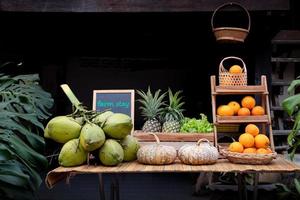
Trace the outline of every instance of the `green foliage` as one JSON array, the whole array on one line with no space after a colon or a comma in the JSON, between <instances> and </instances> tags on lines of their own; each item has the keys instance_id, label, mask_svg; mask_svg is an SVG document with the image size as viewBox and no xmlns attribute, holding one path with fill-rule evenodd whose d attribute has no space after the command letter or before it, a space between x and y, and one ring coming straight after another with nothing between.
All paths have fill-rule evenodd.
<instances>
[{"instance_id":1,"label":"green foliage","mask_svg":"<svg viewBox=\"0 0 300 200\"><path fill-rule=\"evenodd\" d=\"M181 127L181 128L180 132L187 133L208 133L213 131L213 127L212 123L210 123L205 115L201 113L200 116L202 117L199 119L191 118L193 119L188 118L184 118L183 123Z\"/></svg>"},{"instance_id":2,"label":"green foliage","mask_svg":"<svg viewBox=\"0 0 300 200\"><path fill-rule=\"evenodd\" d=\"M155 91L154 96L153 93L151 91L150 86L149 86L146 94L143 90L137 90L137 92L140 96L141 98L137 100L139 102L143 105L140 107L142 116L145 117L145 120L149 120L157 118L162 112L163 110L162 106L166 103L163 101L166 95L166 93L159 94L161 93L161 90L159 90Z\"/></svg>"},{"instance_id":3,"label":"green foliage","mask_svg":"<svg viewBox=\"0 0 300 200\"><path fill-rule=\"evenodd\" d=\"M47 160L45 156L41 154L44 150L45 142L42 136L44 127L41 122L46 119L51 115L48 111L53 105L53 100L50 94L44 91L39 85L39 78L37 74L23 75L12 77L0 73L0 199L31 199L35 198L35 193L38 189L42 181L38 172L47 167Z\"/></svg>"},{"instance_id":4,"label":"green foliage","mask_svg":"<svg viewBox=\"0 0 300 200\"><path fill-rule=\"evenodd\" d=\"M169 121L173 121L173 120L177 121L181 121L184 118L183 113L184 109L182 109L182 106L186 103L182 101L182 98L184 97L180 96L182 92L183 91L177 91L174 95L171 89L169 87L168 92L168 96L169 100L168 102L169 104L164 107L161 117L163 122Z\"/></svg>"},{"instance_id":5,"label":"green foliage","mask_svg":"<svg viewBox=\"0 0 300 200\"><path fill-rule=\"evenodd\" d=\"M299 180L295 178L293 184L292 184L289 186L280 183L276 184L277 190L277 195L279 200L283 200L287 199L292 200L299 200L300 198L300 182Z\"/></svg>"},{"instance_id":6,"label":"green foliage","mask_svg":"<svg viewBox=\"0 0 300 200\"><path fill-rule=\"evenodd\" d=\"M288 143L291 148L290 155L291 159L293 159L295 154L295 153L300 146L300 138L299 134L300 126L300 94L295 94L295 90L300 86L300 81L299 76L296 80L292 81L292 82L288 88L288 94L289 96L285 99L283 100L282 105L283 109L287 112L288 115L294 119L294 124L291 132L289 133L288 138Z\"/></svg>"}]
</instances>

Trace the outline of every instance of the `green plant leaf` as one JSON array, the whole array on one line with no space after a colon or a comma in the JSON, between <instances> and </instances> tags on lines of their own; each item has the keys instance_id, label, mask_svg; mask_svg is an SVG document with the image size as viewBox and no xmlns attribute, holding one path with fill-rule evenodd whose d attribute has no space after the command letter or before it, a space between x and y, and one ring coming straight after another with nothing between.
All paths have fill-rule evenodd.
<instances>
[{"instance_id":1,"label":"green plant leaf","mask_svg":"<svg viewBox=\"0 0 300 200\"><path fill-rule=\"evenodd\" d=\"M43 90L38 84L39 78L37 74L33 75L20 75L15 77L11 77L0 73L0 199L33 199L42 181L39 171L47 167L47 159L42 153L46 144L42 135L44 128L41 120L46 120L51 114L47 111L53 106L53 100L50 94Z\"/></svg>"},{"instance_id":2,"label":"green plant leaf","mask_svg":"<svg viewBox=\"0 0 300 200\"><path fill-rule=\"evenodd\" d=\"M283 100L282 104L282 108L287 112L289 116L292 116L294 112L295 112L299 109L298 107L300 104L300 94L295 95L291 96L290 96Z\"/></svg>"},{"instance_id":3,"label":"green plant leaf","mask_svg":"<svg viewBox=\"0 0 300 200\"><path fill-rule=\"evenodd\" d=\"M298 79L294 80L293 80L289 86L287 91L289 96L294 95L295 94L295 90L300 84L300 80Z\"/></svg>"},{"instance_id":4,"label":"green plant leaf","mask_svg":"<svg viewBox=\"0 0 300 200\"><path fill-rule=\"evenodd\" d=\"M300 195L300 181L299 180L295 178L294 181L295 187L297 191L298 195L299 195ZM300 196L299 196L299 197L300 197Z\"/></svg>"}]
</instances>

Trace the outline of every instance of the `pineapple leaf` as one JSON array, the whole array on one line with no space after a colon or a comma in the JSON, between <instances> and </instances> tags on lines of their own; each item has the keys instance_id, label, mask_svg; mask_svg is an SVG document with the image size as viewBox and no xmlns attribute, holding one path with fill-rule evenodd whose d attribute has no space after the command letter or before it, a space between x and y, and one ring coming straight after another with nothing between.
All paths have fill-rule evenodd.
<instances>
[{"instance_id":1,"label":"pineapple leaf","mask_svg":"<svg viewBox=\"0 0 300 200\"><path fill-rule=\"evenodd\" d=\"M163 110L162 106L165 105L165 102L163 101L166 95L166 93L162 93L161 95L161 91L160 89L156 91L155 92L153 96L153 93L151 91L150 85L146 93L145 92L141 90L137 90L137 93L140 95L141 99L136 100L141 103L141 106L138 108L141 110L141 114L144 118L145 116L145 120L149 120L157 118L162 112Z\"/></svg>"}]
</instances>

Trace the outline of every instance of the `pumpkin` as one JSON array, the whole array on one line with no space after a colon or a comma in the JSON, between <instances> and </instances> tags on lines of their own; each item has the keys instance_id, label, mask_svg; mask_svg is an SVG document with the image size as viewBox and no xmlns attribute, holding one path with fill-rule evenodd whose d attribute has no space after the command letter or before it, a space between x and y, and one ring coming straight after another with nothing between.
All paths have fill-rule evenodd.
<instances>
[{"instance_id":1,"label":"pumpkin","mask_svg":"<svg viewBox=\"0 0 300 200\"><path fill-rule=\"evenodd\" d=\"M150 133L155 137L156 143L154 144L142 146L138 151L137 154L137 158L138 162L145 164L158 165L170 164L174 162L176 158L177 154L176 150L174 147L165 145L161 145L159 139L156 134Z\"/></svg>"},{"instance_id":2,"label":"pumpkin","mask_svg":"<svg viewBox=\"0 0 300 200\"><path fill-rule=\"evenodd\" d=\"M200 139L197 143L193 145L187 144L181 147L178 152L178 156L181 161L182 162L186 164L195 165L207 164L211 164L216 163L217 160L219 155L217 148L212 145L207 139Z\"/></svg>"}]
</instances>

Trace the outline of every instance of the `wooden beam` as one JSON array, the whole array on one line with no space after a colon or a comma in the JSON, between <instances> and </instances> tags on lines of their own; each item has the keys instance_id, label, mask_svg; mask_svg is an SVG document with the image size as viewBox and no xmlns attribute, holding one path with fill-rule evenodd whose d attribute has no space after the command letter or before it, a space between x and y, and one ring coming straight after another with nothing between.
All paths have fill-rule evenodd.
<instances>
[{"instance_id":1,"label":"wooden beam","mask_svg":"<svg viewBox=\"0 0 300 200\"><path fill-rule=\"evenodd\" d=\"M25 0L0 0L0 11L25 12L189 12L208 11L212 11L216 9L216 7L223 3L228 2L227 0L179 0L175 1L165 0L98 0ZM235 2L241 3L243 5L249 10L288 10L290 6L288 0L275 0L271 1L267 0L236 0Z\"/></svg>"}]
</instances>

